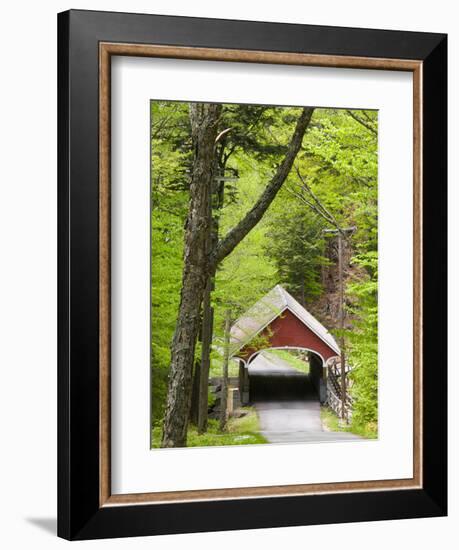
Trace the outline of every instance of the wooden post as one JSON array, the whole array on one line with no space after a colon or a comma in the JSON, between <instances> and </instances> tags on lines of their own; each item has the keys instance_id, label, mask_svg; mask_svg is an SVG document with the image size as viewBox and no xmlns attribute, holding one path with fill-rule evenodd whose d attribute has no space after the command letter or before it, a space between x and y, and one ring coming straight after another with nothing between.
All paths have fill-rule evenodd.
<instances>
[{"instance_id":1,"label":"wooden post","mask_svg":"<svg viewBox=\"0 0 459 550\"><path fill-rule=\"evenodd\" d=\"M238 386L240 399L241 405L243 401L242 393L243 391L244 377L244 365L242 360L239 360L239 365L238 382Z\"/></svg>"},{"instance_id":2,"label":"wooden post","mask_svg":"<svg viewBox=\"0 0 459 550\"><path fill-rule=\"evenodd\" d=\"M346 364L345 341L344 333L345 323L344 290L343 259L343 236L346 234L351 235L358 228L354 227L331 229L324 229L322 233L337 235L338 239L338 265L339 287L339 323L341 334L340 342L341 352L341 374L340 378L341 384L341 417L344 422L347 422L346 407L345 409L347 399L346 378Z\"/></svg>"},{"instance_id":3,"label":"wooden post","mask_svg":"<svg viewBox=\"0 0 459 550\"><path fill-rule=\"evenodd\" d=\"M200 361L198 358L195 362L194 369L193 381L191 402L190 411L190 420L193 424L197 426L198 422L199 406L199 395L200 373Z\"/></svg>"},{"instance_id":4,"label":"wooden post","mask_svg":"<svg viewBox=\"0 0 459 550\"><path fill-rule=\"evenodd\" d=\"M239 390L240 402L242 406L248 405L249 400L249 390L248 373L248 369L246 364L240 361L239 366Z\"/></svg>"},{"instance_id":5,"label":"wooden post","mask_svg":"<svg viewBox=\"0 0 459 550\"><path fill-rule=\"evenodd\" d=\"M338 231L338 262L339 284L340 323L341 337L340 345L341 349L341 403L342 401L341 416L342 420L346 423L346 377L345 348L344 329L345 325L344 320L345 315L344 308L344 292L343 269L343 255L342 234Z\"/></svg>"},{"instance_id":6,"label":"wooden post","mask_svg":"<svg viewBox=\"0 0 459 550\"><path fill-rule=\"evenodd\" d=\"M207 431L208 409L208 385L210 365L210 356L213 327L213 309L210 304L211 296L211 279L209 279L204 293L203 306L202 337L201 360L199 379L199 396L198 419L198 433L202 434Z\"/></svg>"},{"instance_id":7,"label":"wooden post","mask_svg":"<svg viewBox=\"0 0 459 550\"><path fill-rule=\"evenodd\" d=\"M228 385L228 373L229 355L230 339L231 317L231 313L229 309L226 312L225 324L224 345L223 372L221 390L220 422L219 426L221 431L225 430L227 419Z\"/></svg>"}]
</instances>

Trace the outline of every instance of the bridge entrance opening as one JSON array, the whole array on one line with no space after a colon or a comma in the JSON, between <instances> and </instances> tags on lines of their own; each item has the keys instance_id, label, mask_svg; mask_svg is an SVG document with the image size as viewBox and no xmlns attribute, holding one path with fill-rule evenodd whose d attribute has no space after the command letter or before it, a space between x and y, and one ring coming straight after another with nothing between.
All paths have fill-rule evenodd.
<instances>
[{"instance_id":1,"label":"bridge entrance opening","mask_svg":"<svg viewBox=\"0 0 459 550\"><path fill-rule=\"evenodd\" d=\"M293 349L279 348L277 349L265 349L253 356L247 367L249 394L248 398L251 403L271 401L293 401L302 400L321 401L321 387L324 383L322 379L323 375L322 360L317 354L304 349Z\"/></svg>"}]
</instances>

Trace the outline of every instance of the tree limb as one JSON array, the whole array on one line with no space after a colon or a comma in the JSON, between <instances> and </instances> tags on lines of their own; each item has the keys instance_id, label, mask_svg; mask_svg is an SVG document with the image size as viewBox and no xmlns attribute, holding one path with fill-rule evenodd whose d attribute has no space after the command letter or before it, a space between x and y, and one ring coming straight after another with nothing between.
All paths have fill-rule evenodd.
<instances>
[{"instance_id":1,"label":"tree limb","mask_svg":"<svg viewBox=\"0 0 459 550\"><path fill-rule=\"evenodd\" d=\"M322 216L333 225L342 233L340 226L333 214L328 210L313 191L304 178L299 169L297 165L295 168L296 172L300 180L302 185L302 189L306 191L310 195L314 202L322 212ZM343 234L344 238L346 236Z\"/></svg>"},{"instance_id":2,"label":"tree limb","mask_svg":"<svg viewBox=\"0 0 459 550\"><path fill-rule=\"evenodd\" d=\"M217 136L215 140L215 143L218 143L222 137L226 135L226 134L232 130L232 128L230 127L220 132Z\"/></svg>"},{"instance_id":3,"label":"tree limb","mask_svg":"<svg viewBox=\"0 0 459 550\"><path fill-rule=\"evenodd\" d=\"M346 110L347 114L350 116L357 122L363 126L373 134L377 136L377 130L367 122L356 115L350 110Z\"/></svg>"},{"instance_id":4,"label":"tree limb","mask_svg":"<svg viewBox=\"0 0 459 550\"><path fill-rule=\"evenodd\" d=\"M326 221L330 224L336 226L335 222L330 218L315 204L306 199L306 198L303 194L296 191L292 187L287 187L286 190L293 196L298 199Z\"/></svg>"},{"instance_id":5,"label":"tree limb","mask_svg":"<svg viewBox=\"0 0 459 550\"><path fill-rule=\"evenodd\" d=\"M301 183L301 189L304 193L300 193L290 187L287 188L287 191L300 200L307 206L331 225L335 227L346 241L348 241L348 237L345 230L341 227L333 214L329 211L315 194L302 175L297 165L294 166ZM306 192L312 199L313 203L305 197L304 192Z\"/></svg>"},{"instance_id":6,"label":"tree limb","mask_svg":"<svg viewBox=\"0 0 459 550\"><path fill-rule=\"evenodd\" d=\"M234 249L256 225L261 219L285 181L293 165L295 159L301 147L304 134L308 128L314 109L315 108L304 108L298 119L295 129L286 153L284 159L278 167L275 174L262 193L253 207L239 223L222 239L218 243L212 262L215 266L231 253Z\"/></svg>"}]
</instances>

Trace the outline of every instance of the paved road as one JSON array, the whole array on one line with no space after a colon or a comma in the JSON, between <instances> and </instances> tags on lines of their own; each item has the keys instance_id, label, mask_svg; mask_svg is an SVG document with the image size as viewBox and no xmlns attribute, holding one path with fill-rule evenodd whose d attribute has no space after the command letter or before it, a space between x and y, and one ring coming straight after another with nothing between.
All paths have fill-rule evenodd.
<instances>
[{"instance_id":1,"label":"paved road","mask_svg":"<svg viewBox=\"0 0 459 550\"><path fill-rule=\"evenodd\" d=\"M251 397L260 419L261 434L271 443L348 441L361 439L359 436L344 432L330 432L323 429L320 417L320 405L315 392L307 376L293 368L286 362L272 354L261 352L249 367L249 371L251 390Z\"/></svg>"}]
</instances>

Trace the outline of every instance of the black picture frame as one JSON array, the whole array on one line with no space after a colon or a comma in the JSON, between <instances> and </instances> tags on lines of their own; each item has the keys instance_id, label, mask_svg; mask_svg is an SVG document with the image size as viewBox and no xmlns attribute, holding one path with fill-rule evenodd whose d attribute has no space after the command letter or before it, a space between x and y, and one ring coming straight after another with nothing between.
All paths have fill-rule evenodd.
<instances>
[{"instance_id":1,"label":"black picture frame","mask_svg":"<svg viewBox=\"0 0 459 550\"><path fill-rule=\"evenodd\" d=\"M58 535L71 540L210 531L442 516L447 514L447 373L446 331L447 313L446 275L447 245L447 36L439 34L347 28L72 10L58 14ZM382 490L329 494L111 506L100 506L99 281L99 42L171 45L175 46L284 52L422 61L422 135L423 197L422 278L423 282L422 389L423 414L422 419L422 489Z\"/></svg>"}]
</instances>

